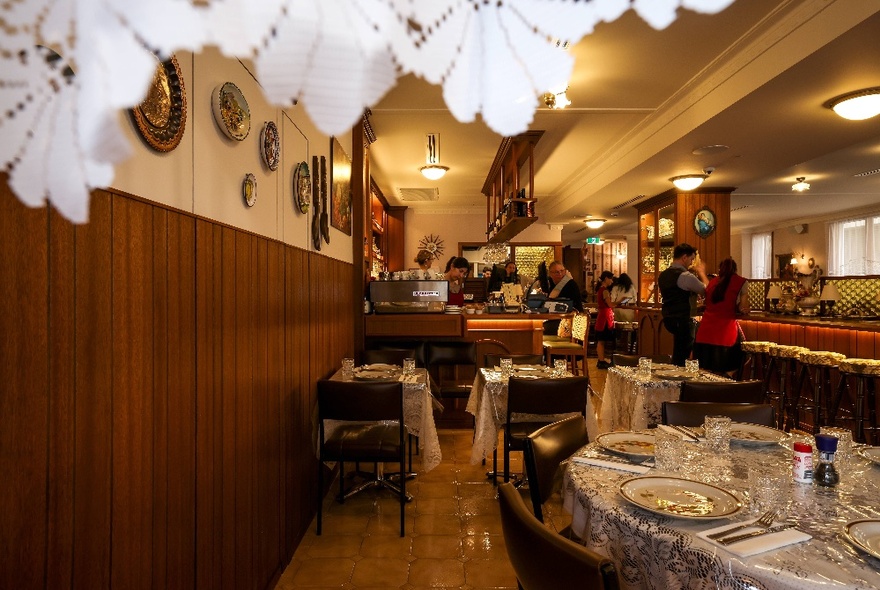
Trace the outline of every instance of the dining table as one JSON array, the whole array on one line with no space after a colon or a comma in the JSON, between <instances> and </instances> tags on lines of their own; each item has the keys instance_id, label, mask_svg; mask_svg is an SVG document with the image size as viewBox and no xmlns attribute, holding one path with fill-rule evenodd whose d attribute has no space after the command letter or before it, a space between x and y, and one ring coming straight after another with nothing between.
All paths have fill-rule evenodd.
<instances>
[{"instance_id":1,"label":"dining table","mask_svg":"<svg viewBox=\"0 0 880 590\"><path fill-rule=\"evenodd\" d=\"M872 527L875 556L880 549L880 459L875 448L873 461L857 452L836 461L841 480L835 488L795 482L792 477L793 442L813 442L812 437L787 435L778 431L778 438L760 443L748 440L732 441L729 452L712 451L704 442L683 442L684 448L673 469L661 470L651 465L651 460L638 465L642 457L622 456L600 437L574 454L565 467L562 492L564 508L572 515L572 530L586 546L615 562L622 588L634 589L699 588L749 588L775 590L846 588L880 588L880 560L855 546L848 532ZM775 472L782 480L775 524L790 525L788 529L723 546L706 538L706 532L755 519L759 512L749 509L749 467ZM669 500L660 501L662 486L670 484L690 495L683 501L702 507L697 498L708 499L713 509L689 511ZM727 508L718 498L731 498ZM762 531L748 527L743 533Z\"/></svg>"},{"instance_id":2,"label":"dining table","mask_svg":"<svg viewBox=\"0 0 880 590\"><path fill-rule=\"evenodd\" d=\"M687 373L683 368L668 364L654 363L649 379L640 375L637 367L617 366L608 367L600 408L597 412L593 398L588 399L587 428L590 439L594 440L600 433L617 430L640 430L661 423L662 402L679 400L682 383L686 380L709 381L729 381L729 379L702 369L692 374Z\"/></svg>"},{"instance_id":3,"label":"dining table","mask_svg":"<svg viewBox=\"0 0 880 590\"><path fill-rule=\"evenodd\" d=\"M399 381L403 383L404 405L404 425L407 432L417 438L422 472L428 472L440 464L442 457L441 449L433 412L435 401L431 391L428 374L425 368L416 368L411 375L403 375L401 368L395 365L376 364L357 367L350 377L345 375L342 369L337 370L331 377L332 380L386 381ZM325 436L329 436L340 422L327 419L325 423Z\"/></svg>"},{"instance_id":4,"label":"dining table","mask_svg":"<svg viewBox=\"0 0 880 590\"><path fill-rule=\"evenodd\" d=\"M507 422L507 379L498 367L479 368L471 389L465 411L475 416L475 430L471 458L471 464L479 464L491 455L497 446L499 434ZM556 374L554 368L541 365L514 365L510 374L517 377L538 378L553 378ZM574 415L574 413L550 416L515 413L510 418L515 422L539 422L543 420L555 420ZM571 373L567 371L562 376L571 377Z\"/></svg>"}]
</instances>

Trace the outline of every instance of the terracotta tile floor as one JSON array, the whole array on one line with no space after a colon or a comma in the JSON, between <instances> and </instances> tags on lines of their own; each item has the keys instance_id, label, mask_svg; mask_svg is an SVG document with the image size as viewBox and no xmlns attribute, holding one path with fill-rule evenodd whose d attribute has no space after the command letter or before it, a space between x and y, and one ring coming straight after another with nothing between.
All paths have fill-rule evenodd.
<instances>
[{"instance_id":1,"label":"terracotta tile floor","mask_svg":"<svg viewBox=\"0 0 880 590\"><path fill-rule=\"evenodd\" d=\"M323 535L316 536L314 520L279 581L276 590L303 588L383 589L398 588L409 590L448 588L471 589L514 589L518 586L503 541L495 489L486 474L488 466L470 464L472 434L471 430L440 430L443 461L436 468L407 482L407 489L415 498L406 507L406 537L399 537L399 505L391 492L375 488L367 490L340 504L334 499L337 481L325 499ZM571 522L557 495L545 507L545 520L548 527L559 530ZM595 359L590 359L590 375L594 389L601 392L604 385L604 371L595 370ZM512 453L511 465L512 473L522 473L522 453ZM413 464L415 472L419 470L417 455ZM524 499L528 502L528 491L523 491Z\"/></svg>"}]
</instances>

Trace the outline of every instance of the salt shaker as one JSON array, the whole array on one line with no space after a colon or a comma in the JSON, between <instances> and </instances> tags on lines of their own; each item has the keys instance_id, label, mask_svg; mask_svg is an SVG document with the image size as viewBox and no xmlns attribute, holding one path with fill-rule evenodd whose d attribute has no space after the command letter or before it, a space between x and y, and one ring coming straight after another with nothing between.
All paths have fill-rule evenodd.
<instances>
[{"instance_id":1,"label":"salt shaker","mask_svg":"<svg viewBox=\"0 0 880 590\"><path fill-rule=\"evenodd\" d=\"M838 443L838 439L834 436L822 434L815 435L816 445L819 452L818 458L820 462L814 471L814 484L825 487L833 487L837 485L839 481L839 475L834 464L835 455Z\"/></svg>"},{"instance_id":2,"label":"salt shaker","mask_svg":"<svg viewBox=\"0 0 880 590\"><path fill-rule=\"evenodd\" d=\"M811 445L801 442L795 442L793 450L793 478L795 482L804 483L813 483L813 478L812 449Z\"/></svg>"}]
</instances>

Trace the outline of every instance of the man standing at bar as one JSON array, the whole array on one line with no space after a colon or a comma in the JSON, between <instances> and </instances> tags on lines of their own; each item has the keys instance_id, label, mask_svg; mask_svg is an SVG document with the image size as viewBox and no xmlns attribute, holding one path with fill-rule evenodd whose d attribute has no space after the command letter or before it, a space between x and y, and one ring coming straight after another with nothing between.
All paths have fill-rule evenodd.
<instances>
[{"instance_id":1,"label":"man standing at bar","mask_svg":"<svg viewBox=\"0 0 880 590\"><path fill-rule=\"evenodd\" d=\"M685 242L674 247L672 264L659 275L658 283L662 300L662 313L664 326L673 336L673 348L672 361L674 365L683 366L685 360L689 358L694 344L695 336L695 324L693 318L696 313L696 295L704 295L708 280L702 261L695 263L697 252L694 247Z\"/></svg>"}]
</instances>

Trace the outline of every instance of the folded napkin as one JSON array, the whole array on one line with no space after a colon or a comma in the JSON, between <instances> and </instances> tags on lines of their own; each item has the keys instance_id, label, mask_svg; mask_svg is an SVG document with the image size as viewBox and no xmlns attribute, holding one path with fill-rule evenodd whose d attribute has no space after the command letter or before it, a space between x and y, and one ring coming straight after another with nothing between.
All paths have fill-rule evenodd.
<instances>
[{"instance_id":1,"label":"folded napkin","mask_svg":"<svg viewBox=\"0 0 880 590\"><path fill-rule=\"evenodd\" d=\"M696 442L693 438L686 433L667 425L659 424L656 428L686 441L692 442ZM697 435L697 438L700 438L698 433L694 433Z\"/></svg>"},{"instance_id":2,"label":"folded napkin","mask_svg":"<svg viewBox=\"0 0 880 590\"><path fill-rule=\"evenodd\" d=\"M614 460L602 459L594 457L573 456L570 461L578 464L594 466L607 468L634 473L643 474L648 472L651 468L647 466L625 462L624 460L618 461Z\"/></svg>"},{"instance_id":3,"label":"folded napkin","mask_svg":"<svg viewBox=\"0 0 880 590\"><path fill-rule=\"evenodd\" d=\"M707 530L697 534L698 537L708 542L740 557L746 557L781 548L786 546L803 542L812 538L810 535L794 528L786 529L782 531L752 538L728 545L722 545L716 541L708 538L707 535L733 528L744 523L738 522L736 523L728 523L722 526ZM736 535L749 533L763 529L757 526L739 530L732 534ZM746 522L754 523L758 519L756 518Z\"/></svg>"}]
</instances>

